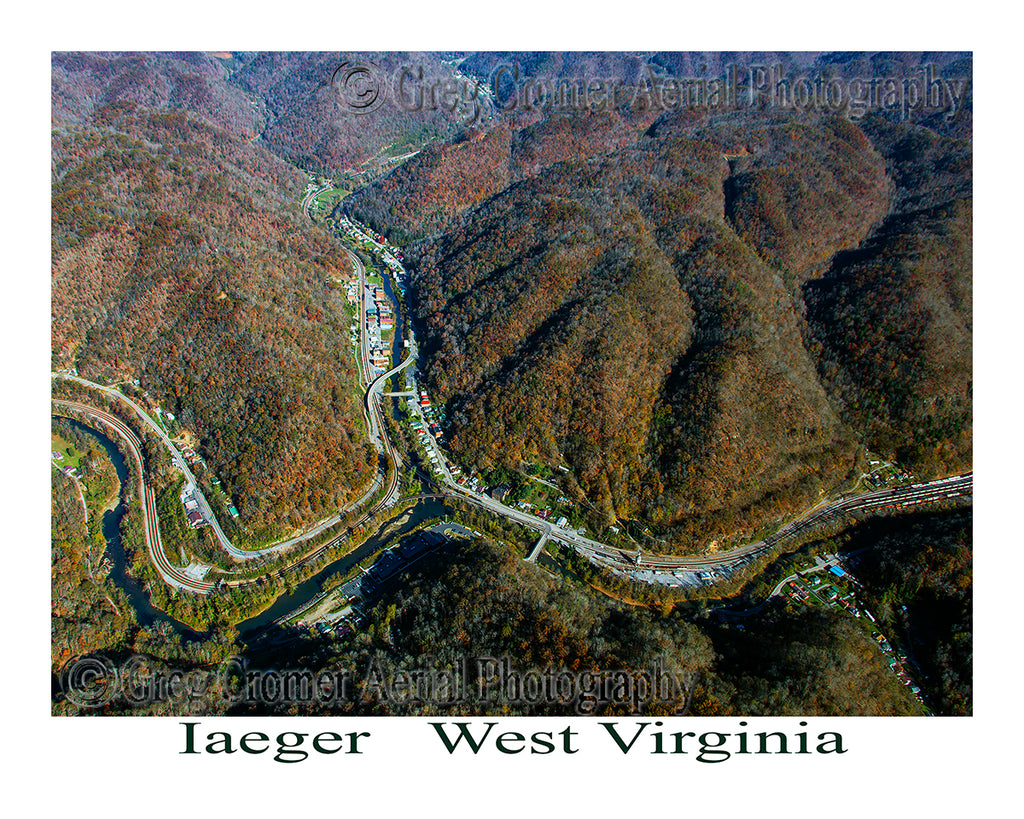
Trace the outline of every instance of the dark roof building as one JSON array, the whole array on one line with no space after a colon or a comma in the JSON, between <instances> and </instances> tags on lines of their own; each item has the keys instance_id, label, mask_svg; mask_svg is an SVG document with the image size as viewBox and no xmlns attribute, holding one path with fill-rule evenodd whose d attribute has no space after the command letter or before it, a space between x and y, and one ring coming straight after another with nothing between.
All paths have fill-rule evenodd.
<instances>
[{"instance_id":1,"label":"dark roof building","mask_svg":"<svg viewBox=\"0 0 1024 819\"><path fill-rule=\"evenodd\" d=\"M488 493L493 499L503 503L511 488L508 484L501 484L491 488Z\"/></svg>"}]
</instances>

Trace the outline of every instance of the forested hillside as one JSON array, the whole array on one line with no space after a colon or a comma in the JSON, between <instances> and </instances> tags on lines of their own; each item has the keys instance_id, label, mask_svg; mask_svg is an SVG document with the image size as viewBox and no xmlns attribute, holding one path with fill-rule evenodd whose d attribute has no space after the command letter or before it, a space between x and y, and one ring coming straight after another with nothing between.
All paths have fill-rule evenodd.
<instances>
[{"instance_id":1,"label":"forested hillside","mask_svg":"<svg viewBox=\"0 0 1024 819\"><path fill-rule=\"evenodd\" d=\"M872 115L856 123L824 114L753 110L667 113L621 108L583 115L511 110L491 121L460 122L460 112L387 106L363 117L342 116L329 78L352 54L239 54L229 55L54 55L54 363L103 376L144 375L197 430L253 522L266 527L308 517L344 499L344 487L366 482L373 460L359 442L337 296L325 282L347 264L327 238L303 223L295 206L305 178L280 159L334 172L388 167L388 158L421 151L345 201L347 211L408 247L426 381L447 406L452 447L470 465L518 468L526 460L569 469L565 491L596 506L605 520L640 517L680 543L746 533L804 505L851 474L868 448L928 475L965 467L971 451L971 188L970 97L956 118L899 124ZM781 60L777 54L464 54L457 69L486 82L498 66L514 63L521 77L618 78L627 87L658 77L721 75L730 65ZM788 76L817 70L844 77L937 65L947 73L971 71L964 55L806 55L786 60ZM428 76L455 78L460 55L362 54L390 82L402 66L422 66Z\"/></svg>"},{"instance_id":2,"label":"forested hillside","mask_svg":"<svg viewBox=\"0 0 1024 819\"><path fill-rule=\"evenodd\" d=\"M377 157L410 153L434 138L446 138L460 131L468 116L462 111L448 111L435 104L432 108L419 102L418 110L405 110L417 104L416 94L431 83L451 79L454 72L434 53L400 52L350 54L331 52L280 52L255 54L241 53L234 55L235 70L229 82L258 98L267 124L261 135L261 144L298 166L331 174L358 166ZM342 64L369 66L390 102L367 114L354 114L338 104L338 92L330 83ZM405 66L417 73L421 68L427 83L409 82L408 107L394 103L401 71Z\"/></svg>"},{"instance_id":3,"label":"forested hillside","mask_svg":"<svg viewBox=\"0 0 1024 819\"><path fill-rule=\"evenodd\" d=\"M563 160L599 155L634 142L649 119L628 120L617 114L595 114L586 116L563 116L541 119L536 116L512 119L488 130L474 128L456 139L430 146L375 184L363 188L352 195L346 203L346 210L362 221L387 231L395 241L403 244L443 230L455 217L519 180L535 176L543 169Z\"/></svg>"},{"instance_id":4,"label":"forested hillside","mask_svg":"<svg viewBox=\"0 0 1024 819\"><path fill-rule=\"evenodd\" d=\"M55 52L52 59L51 116L55 126L70 126L87 122L101 127L106 124L106 116L95 116L100 109L107 108L108 114L132 103L154 112L185 110L235 136L249 139L259 132L260 114L244 91L227 83L229 73L220 60L204 52L107 54L103 53Z\"/></svg>"},{"instance_id":5,"label":"forested hillside","mask_svg":"<svg viewBox=\"0 0 1024 819\"><path fill-rule=\"evenodd\" d=\"M825 277L804 287L811 350L816 352L822 377L844 415L873 449L893 456L915 469L931 474L970 467L972 447L972 154L970 142L941 137L926 129L892 125L873 119L865 129L884 157L896 190L893 205L882 224L855 250L837 255Z\"/></svg>"},{"instance_id":6,"label":"forested hillside","mask_svg":"<svg viewBox=\"0 0 1024 819\"><path fill-rule=\"evenodd\" d=\"M360 411L350 356L344 297L330 279L348 271L350 262L335 242L303 219L298 203L306 178L276 158L185 112L154 112L132 102L112 102L97 109L83 124L54 131L52 318L51 329L54 368L77 366L80 375L97 380L136 378L199 437L202 450L237 502L243 520L257 531L281 532L329 511L363 491L374 471L375 459L357 426Z\"/></svg>"},{"instance_id":7,"label":"forested hillside","mask_svg":"<svg viewBox=\"0 0 1024 819\"><path fill-rule=\"evenodd\" d=\"M354 193L346 204L346 209L361 221L387 229L394 242L402 244L443 228L454 214L460 213L507 186L512 179L509 164L511 132L509 128L502 126L486 131L474 131L457 140L430 146L375 184Z\"/></svg>"},{"instance_id":8,"label":"forested hillside","mask_svg":"<svg viewBox=\"0 0 1024 819\"><path fill-rule=\"evenodd\" d=\"M817 610L799 614L771 613L747 636L687 622L677 614L665 616L613 604L608 599L591 597L484 542L449 553L435 568L412 572L411 582L391 604L377 607L374 632L387 651L388 662L400 667L429 651L438 667L457 663L461 657L517 657L517 667L642 671L658 661L667 672L691 683L689 712L698 715L751 714L870 715L919 713L914 699L889 671L878 648L857 621ZM675 702L661 704L662 714L682 709L688 704L686 695ZM522 713L523 705L511 703L512 711Z\"/></svg>"},{"instance_id":9,"label":"forested hillside","mask_svg":"<svg viewBox=\"0 0 1024 819\"><path fill-rule=\"evenodd\" d=\"M622 103L583 113L517 105L512 81L613 80L629 91L655 80L720 78L734 65L785 63L785 81L814 72L849 79L940 67L944 75L970 77L970 54L387 53L54 53L52 57L51 365L159 404L220 480L216 511L230 498L240 515L222 521L241 546L270 542L324 519L366 491L380 466L367 434L350 333L353 311L342 283L352 271L336 208L400 244L405 274L392 282L416 341L415 389L428 389L445 455L498 496L556 506L549 518L630 551L714 552L760 537L830 495L867 485L867 459L884 458L921 480L972 468L972 102L968 93L954 116L844 115L754 105L669 111ZM357 544L360 570L394 532L429 514L418 499L404 522L387 519L430 491L399 410L387 424L402 457L393 503L368 516L351 510L354 529L296 574L200 597L172 590L149 565L136 497L121 525L128 570L154 605L209 631L180 642L146 619L110 572L101 512L116 500L116 470L65 421L53 425L53 446L79 465L82 487L55 470L51 494L53 667L82 652L136 653L204 671L237 649L257 666L407 670L483 656L509 656L518 667L641 673L657 662L696 685L650 714L686 709L698 714L918 714L920 705L890 671L865 622L832 610L798 610L778 599L729 622L698 598L738 588L760 565L687 592L689 603L650 609L610 596L635 582L621 574L601 594L587 584L609 579L577 553L538 565L521 560L522 542L450 541L377 586L352 623L329 632L290 626L236 634L231 614L258 608ZM906 639L937 713L971 713L972 607L970 516L959 511L869 522L809 547L856 553L866 601L886 632ZM148 439L146 477L155 487L166 550L215 562L210 528L191 529L179 500L184 479ZM439 97L354 115L330 83L340 65L369 64L392 96L400 68L416 70ZM565 713L569 708L506 702L457 706L467 713ZM370 697L336 707L345 713L437 713ZM222 713L227 706L210 691L202 702L153 704L148 710ZM505 517L499 527L466 504L462 524L495 535L520 525ZM478 114L437 102L449 80L456 93L480 93ZM330 595L345 578L326 573L280 603L292 605L321 580ZM385 268L366 243L360 251L374 277ZM490 95L478 86L514 64ZM290 714L325 706L256 707ZM118 699L108 713L136 708ZM55 696L57 713L75 710Z\"/></svg>"},{"instance_id":10,"label":"forested hillside","mask_svg":"<svg viewBox=\"0 0 1024 819\"><path fill-rule=\"evenodd\" d=\"M922 685L930 702L940 714L969 715L973 710L973 571L972 542L973 514L962 511L944 515L922 516L886 526L878 523L853 532L846 539L844 549L857 555L857 572L866 585L869 602L889 634L897 634L922 674Z\"/></svg>"},{"instance_id":11,"label":"forested hillside","mask_svg":"<svg viewBox=\"0 0 1024 819\"><path fill-rule=\"evenodd\" d=\"M928 476L969 468L971 447L971 249L970 96L955 116L900 124L876 114L854 122L843 117L764 110L668 112L654 119L635 110L528 117L498 93L515 114L495 129L436 145L345 201L346 211L403 242L416 240L409 249L428 380L447 409L452 446L474 467L520 468L524 461L566 467L565 489L596 505L610 525L617 518L641 517L678 542L745 534L800 507L853 474L867 449ZM732 63L775 62L778 55L652 55L638 63L625 55L469 55L459 67L483 79L512 62L522 77L594 78L617 72L628 85L656 76L718 75ZM839 77L927 70L969 77L971 58L960 55L807 55L786 62L786 77L814 71Z\"/></svg>"},{"instance_id":12,"label":"forested hillside","mask_svg":"<svg viewBox=\"0 0 1024 819\"><path fill-rule=\"evenodd\" d=\"M447 231L414 244L411 255L429 378L439 397L449 402L453 446L474 466L517 466L524 460L568 465L583 493L612 520L642 516L684 541L693 534L728 535L794 510L851 473L858 453L854 432L842 424L804 344L799 283L823 274L833 256L864 239L889 208L892 187L883 158L860 129L841 119L737 114L708 122L667 114L622 148L601 138L596 145L580 135L607 134L585 118L516 134L512 144L534 144L533 155L543 155L554 134L578 128L577 141L595 152L565 151L571 158L553 162L453 219ZM412 199L426 213L434 200Z\"/></svg>"},{"instance_id":13,"label":"forested hillside","mask_svg":"<svg viewBox=\"0 0 1024 819\"><path fill-rule=\"evenodd\" d=\"M882 653L858 621L818 610L795 614L772 609L762 621L750 623L750 634L689 620L679 612L661 613L622 605L553 576L487 540L450 545L433 560L420 563L404 574L388 597L373 606L365 633L327 653L318 641L296 647L308 668L353 668L353 690L363 694L334 708L314 704L302 713L554 715L559 714L608 715L628 713L714 715L919 715L920 705L888 669ZM483 685L477 673L495 670L481 663L487 658L505 658L509 675L559 673L578 679L586 674L638 675L657 670L676 679L680 686L662 701L646 702L636 709L620 683L602 703L598 687L568 701L503 692L498 677ZM400 689L387 682L420 668L465 675L464 696L454 703L445 703L442 691ZM238 709L238 713L285 713L273 705Z\"/></svg>"}]
</instances>

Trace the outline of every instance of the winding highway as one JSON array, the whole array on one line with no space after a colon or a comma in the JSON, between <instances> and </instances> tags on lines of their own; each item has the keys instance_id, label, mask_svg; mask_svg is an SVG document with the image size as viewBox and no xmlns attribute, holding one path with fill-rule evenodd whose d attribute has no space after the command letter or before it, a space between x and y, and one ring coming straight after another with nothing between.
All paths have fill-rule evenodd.
<instances>
[{"instance_id":1,"label":"winding highway","mask_svg":"<svg viewBox=\"0 0 1024 819\"><path fill-rule=\"evenodd\" d=\"M345 513L364 504L384 485L382 497L343 533L285 566L272 572L271 576L282 576L314 561L348 537L351 531L367 522L380 512L394 504L399 494L401 457L387 433L381 402L382 387L390 377L412 365L417 357L415 345L411 347L409 356L399 365L371 380L365 315L360 315L361 333L360 349L363 362L364 410L375 447L385 457L370 486L363 496L338 513L320 522L302 534L258 550L243 550L235 547L223 532L188 463L163 429L156 424L139 404L116 389L65 373L51 373L52 378L68 380L114 397L129 407L142 422L158 436L192 487L203 517L211 526L220 544L229 555L240 560L251 560L293 548L341 521ZM195 578L170 563L162 547L154 491L145 479L141 442L133 431L119 418L95 407L76 401L53 399L54 407L63 406L99 420L108 428L117 432L126 443L139 468L147 548L151 560L165 582L176 588L208 595L217 588L217 584ZM258 582L258 578L223 582L223 587L239 587ZM365 282L365 271L356 254L350 254L360 274L360 292Z\"/></svg>"},{"instance_id":2,"label":"winding highway","mask_svg":"<svg viewBox=\"0 0 1024 819\"><path fill-rule=\"evenodd\" d=\"M511 520L540 534L532 559L548 539L571 546L593 561L623 571L701 571L732 568L772 550L775 546L804 534L813 527L834 523L844 516L890 510L898 510L973 494L973 472L923 483L854 495L815 506L765 539L713 554L680 556L649 553L610 546L460 486L449 472L444 455L431 437L428 445L436 450L441 477L440 492L447 497L457 497L485 511ZM316 560L386 508L393 506L399 495L402 457L388 433L382 403L382 388L392 376L415 363L418 353L410 331L410 351L404 362L373 378L365 311L361 309L366 285L366 270L357 255L349 251L359 277L360 307L357 311L360 328L361 385L364 389L363 406L369 437L381 457L377 473L367 492L341 512L322 521L303 534L258 550L243 550L234 546L222 531L187 462L167 435L135 401L113 388L65 373L51 373L53 379L65 379L114 397L131 409L160 439L193 488L203 517L209 522L223 550L238 560L249 560L290 549L337 524L346 512L361 506L383 487L380 498L343 532L330 541L269 574L280 577ZM198 579L171 565L162 547L153 489L145 480L141 443L133 431L118 417L79 401L54 399L52 404L91 416L118 433L126 443L139 468L147 552L164 581L176 588L207 595L219 585ZM219 586L238 587L260 582L260 578L220 582Z\"/></svg>"},{"instance_id":3,"label":"winding highway","mask_svg":"<svg viewBox=\"0 0 1024 819\"><path fill-rule=\"evenodd\" d=\"M59 408L63 407L91 417L97 420L108 430L116 433L125 443L138 468L139 480L139 496L142 500L146 546L151 561L165 582L176 588L206 594L214 590L215 584L195 579L172 565L167 558L162 545L156 508L155 495L151 485L146 481L141 442L133 431L119 418L96 408L82 403L68 400L52 399L54 411L59 413Z\"/></svg>"},{"instance_id":4,"label":"winding highway","mask_svg":"<svg viewBox=\"0 0 1024 819\"><path fill-rule=\"evenodd\" d=\"M380 486L380 478L376 478L362 497L351 503L337 514L322 520L301 534L260 549L242 549L234 545L223 531L215 515L187 461L164 431L138 403L115 388L99 384L70 374L53 372L51 378L71 381L114 397L131 409L147 427L157 435L170 454L173 462L184 475L193 492L204 520L208 522L223 550L237 560L246 561L285 551L313 538L340 521L345 514L365 503Z\"/></svg>"},{"instance_id":5,"label":"winding highway","mask_svg":"<svg viewBox=\"0 0 1024 819\"><path fill-rule=\"evenodd\" d=\"M973 493L973 472L908 487L898 487L844 498L817 506L782 527L768 538L711 555L685 556L650 554L618 548L591 539L461 486L453 478L446 465L446 458L431 437L428 444L436 453L441 477L441 491L448 496L459 497L479 508L514 521L550 540L573 546L591 559L619 569L634 570L640 567L651 570L704 570L728 568L747 561L800 534L815 526L835 521L847 514L908 507ZM344 224L383 252L384 248L367 235L350 219ZM360 263L360 293L363 286L363 271ZM380 377L375 384L391 375L393 371ZM368 408L371 402L369 389L367 395Z\"/></svg>"},{"instance_id":6,"label":"winding highway","mask_svg":"<svg viewBox=\"0 0 1024 819\"><path fill-rule=\"evenodd\" d=\"M69 410L92 417L109 433L115 434L123 440L138 468L139 478L139 496L142 500L143 522L147 551L154 566L165 582L175 588L205 594L213 592L219 584L195 578L171 564L164 551L161 538L154 490L146 480L141 442L135 432L118 417L92 406L72 400L52 399L54 414L64 414ZM333 547L346 540L352 530L369 521L383 509L393 503L398 487L397 470L392 470L389 491L343 533L286 566L271 572L270 576L280 577L316 560ZM226 581L220 585L229 588L241 587L259 582L261 578Z\"/></svg>"},{"instance_id":7,"label":"winding highway","mask_svg":"<svg viewBox=\"0 0 1024 819\"><path fill-rule=\"evenodd\" d=\"M813 527L839 521L843 516L854 513L900 509L972 494L973 472L908 487L898 487L834 501L782 527L768 538L711 555L667 555L622 549L596 541L527 513L507 506L485 495L480 495L456 484L442 464L443 490L446 494L459 496L480 508L513 520L551 540L575 547L586 556L620 569L677 570L703 571L730 568L767 552L777 545L800 535Z\"/></svg>"},{"instance_id":8,"label":"winding highway","mask_svg":"<svg viewBox=\"0 0 1024 819\"><path fill-rule=\"evenodd\" d=\"M915 506L940 502L958 497L971 495L973 491L973 472L909 486L901 486L835 500L783 526L768 538L713 555L695 556L679 556L624 552L617 549L595 548L592 542L582 545L583 549L610 562L656 570L704 570L729 567L768 552L777 545L800 536L815 527L839 522L844 517L853 514L908 509Z\"/></svg>"}]
</instances>

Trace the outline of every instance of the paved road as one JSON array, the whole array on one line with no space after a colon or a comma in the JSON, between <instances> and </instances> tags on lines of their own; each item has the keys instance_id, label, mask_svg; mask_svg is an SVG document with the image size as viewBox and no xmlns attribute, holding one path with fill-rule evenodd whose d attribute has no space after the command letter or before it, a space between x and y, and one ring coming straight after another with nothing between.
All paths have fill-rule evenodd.
<instances>
[{"instance_id":1,"label":"paved road","mask_svg":"<svg viewBox=\"0 0 1024 819\"><path fill-rule=\"evenodd\" d=\"M710 556L679 556L643 554L641 566L654 569L690 569L703 570L725 566L749 559L766 552L783 541L794 538L810 528L818 525L832 523L849 514L903 509L972 494L973 488L973 472L924 483L887 489L841 499L825 504L811 514L802 516L780 528L776 533L765 539ZM587 546L592 553L613 561L628 564L621 550L597 549Z\"/></svg>"},{"instance_id":2,"label":"paved road","mask_svg":"<svg viewBox=\"0 0 1024 819\"><path fill-rule=\"evenodd\" d=\"M344 248L356 269L358 281L357 289L359 296L357 303L357 318L360 328L360 342L359 346L361 366L361 386L366 388L371 380L372 367L369 356L369 348L368 333L365 310L365 302L366 276L365 268L359 256L348 248Z\"/></svg>"},{"instance_id":3,"label":"paved road","mask_svg":"<svg viewBox=\"0 0 1024 819\"><path fill-rule=\"evenodd\" d=\"M364 395L364 411L372 420L371 436L374 444L379 452L385 451L388 436L383 432L386 428L380 403L383 385L395 374L404 370L414 363L417 357L414 347L408 356L401 364L382 374L372 381ZM392 455L397 459L395 463L400 463L400 459L395 448L390 447Z\"/></svg>"},{"instance_id":4,"label":"paved road","mask_svg":"<svg viewBox=\"0 0 1024 819\"><path fill-rule=\"evenodd\" d=\"M326 191L331 190L333 186L330 183L325 185L316 187L306 194L301 204L304 215L308 218L312 219L309 209L314 199L320 194Z\"/></svg>"},{"instance_id":5,"label":"paved road","mask_svg":"<svg viewBox=\"0 0 1024 819\"><path fill-rule=\"evenodd\" d=\"M327 529L337 524L345 514L365 502L380 487L379 477L375 479L365 494L339 512L322 520L301 534L262 548L249 550L236 547L224 533L188 463L167 435L136 402L116 389L95 383L82 378L61 373L51 373L52 377L72 381L115 397L130 408L150 429L158 435L170 454L174 463L184 474L188 483L193 487L200 513L211 527L224 551L238 560L245 561L289 550L317 536Z\"/></svg>"},{"instance_id":6,"label":"paved road","mask_svg":"<svg viewBox=\"0 0 1024 819\"><path fill-rule=\"evenodd\" d=\"M657 570L706 570L731 567L768 551L780 543L799 535L811 527L835 521L847 514L905 508L971 494L973 486L973 473L945 478L923 484L887 489L833 501L785 525L769 538L708 556L679 556L632 552L596 541L537 517L505 505L486 495L481 495L456 484L448 472L442 455L439 462L444 492L464 498L479 507L513 520L556 541L576 547L589 557L600 559L615 566L632 570L638 567Z\"/></svg>"},{"instance_id":7,"label":"paved road","mask_svg":"<svg viewBox=\"0 0 1024 819\"><path fill-rule=\"evenodd\" d=\"M512 520L541 534L529 558L534 559L548 539L573 546L589 557L619 568L632 569L703 570L729 567L745 562L809 528L853 513L905 508L973 493L973 472L921 484L877 491L817 505L766 539L708 556L673 556L634 552L606 545L458 485L447 468L446 459L432 436L428 436L428 446L437 455L443 495L460 498L479 508ZM389 371L372 379L365 311L360 309L360 354L363 364L364 408L368 429L379 452L387 457L371 488L350 509L365 502L384 483L383 497L350 527L358 527L395 502L399 494L401 457L387 432L381 404L381 388L392 375L412 365L418 357L414 343L406 360ZM221 530L188 465L169 438L136 403L118 391L75 376L53 373L51 377L71 380L114 396L129 407L160 437L175 462L194 487L203 517L210 523L224 549L235 558L249 559L288 549L338 523L342 515L330 516L306 533L260 550L245 551L235 548ZM183 575L168 563L162 549L152 490L143 479L140 487L146 508L147 549L165 580L175 586L202 592L212 590L213 585ZM141 445L130 429L115 417L77 402L62 402L105 420L131 442L141 470ZM279 575L312 561L348 536L348 531L275 573ZM358 272L360 295L365 289L365 269L356 255L351 254ZM242 586L256 580L232 581L227 586Z\"/></svg>"},{"instance_id":8,"label":"paved road","mask_svg":"<svg viewBox=\"0 0 1024 819\"><path fill-rule=\"evenodd\" d=\"M416 360L416 350L414 345L407 359L387 373L382 374L365 385L364 406L367 412L368 428L373 429L380 444L378 449L392 460L386 475L377 474L366 493L339 513L321 521L305 533L259 550L242 550L235 547L223 532L188 463L167 435L136 402L116 389L65 373L51 373L52 378L69 380L112 396L130 408L161 440L177 466L192 486L201 513L211 526L223 548L234 557L245 561L290 549L316 536L339 522L345 513L363 504L386 482L385 492L380 500L340 535L274 573L279 577L314 560L347 537L351 530L360 526L396 501L400 486L399 481L401 458L390 439L384 432L386 428L380 404L380 388L392 375L405 369ZM163 552L153 491L142 476L140 488L144 503L147 546L151 559L166 582L179 589L187 589L203 594L213 591L216 584L194 579L171 565ZM79 402L59 401L55 399L54 403L70 407L101 420L128 441L142 473L141 443L130 428L115 416ZM365 373L369 379L368 345L364 314L361 318L361 353L367 366ZM236 587L255 583L255 579L226 582L225 587ZM365 279L365 271L357 257L352 254L360 274L361 285Z\"/></svg>"},{"instance_id":9,"label":"paved road","mask_svg":"<svg viewBox=\"0 0 1024 819\"><path fill-rule=\"evenodd\" d=\"M206 594L215 590L217 584L197 579L172 565L168 560L162 546L154 492L146 481L141 451L143 446L132 429L119 418L100 409L78 402L53 398L54 411L58 413L61 406L91 416L125 441L133 458L137 464L140 476L140 496L143 500L144 525L148 552L151 560L165 581L176 588ZM328 550L347 538L352 529L359 527L371 519L386 505L386 497L354 522L348 530L288 565L274 571L271 575L281 577L317 559ZM229 588L241 587L259 582L260 578L226 581L223 586Z\"/></svg>"},{"instance_id":10,"label":"paved road","mask_svg":"<svg viewBox=\"0 0 1024 819\"><path fill-rule=\"evenodd\" d=\"M208 593L214 589L214 584L194 579L170 564L163 550L156 509L155 494L145 479L141 442L132 430L117 417L79 402L53 399L54 411L59 412L62 407L91 416L118 435L125 443L137 466L139 477L139 496L142 500L146 546L152 563L166 583L178 589Z\"/></svg>"},{"instance_id":11,"label":"paved road","mask_svg":"<svg viewBox=\"0 0 1024 819\"><path fill-rule=\"evenodd\" d=\"M553 540L574 546L588 556L622 568L636 569L638 565L651 569L684 569L705 570L729 567L748 560L797 535L809 528L854 512L880 511L889 508L901 508L971 493L973 473L942 479L925 484L881 490L817 505L783 527L769 538L709 556L674 556L634 552L617 548L591 539L532 515L505 505L485 495L474 492L457 484L447 468L445 456L432 436L427 435L427 448L436 455L441 479L441 489L446 494L459 497L486 511L508 518ZM345 222L382 251L383 247L366 236L353 222Z\"/></svg>"},{"instance_id":12,"label":"paved road","mask_svg":"<svg viewBox=\"0 0 1024 819\"><path fill-rule=\"evenodd\" d=\"M413 334L409 331L410 346L407 358L395 367L375 377L370 376L373 371L370 361L368 323L364 307L364 296L366 285L366 271L358 255L346 248L357 270L359 298L357 313L360 329L360 357L362 364L362 384L365 388L363 410L371 440L378 452L386 455L390 462L385 493L370 514L392 505L397 499L400 487L400 470L403 459L386 432L387 427L381 402L383 387L392 376L406 369L417 360L418 354ZM378 243L372 242L377 247L383 249ZM396 304L393 309L397 310L401 307Z\"/></svg>"}]
</instances>

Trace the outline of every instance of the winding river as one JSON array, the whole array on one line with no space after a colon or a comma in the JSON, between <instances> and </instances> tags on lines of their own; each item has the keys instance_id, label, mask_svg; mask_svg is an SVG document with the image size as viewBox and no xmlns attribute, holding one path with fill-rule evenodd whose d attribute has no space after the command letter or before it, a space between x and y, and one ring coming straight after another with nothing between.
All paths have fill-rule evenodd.
<instances>
[{"instance_id":1,"label":"winding river","mask_svg":"<svg viewBox=\"0 0 1024 819\"><path fill-rule=\"evenodd\" d=\"M310 578L302 582L290 593L282 594L265 610L237 625L238 633L243 636L269 626L273 621L301 607L321 591L326 580L334 575L346 573L359 562L385 548L392 542L405 536L423 521L444 516L448 511L443 504L423 501L411 508L401 525L395 528L392 521L384 522L374 534L350 553L330 563Z\"/></svg>"},{"instance_id":2,"label":"winding river","mask_svg":"<svg viewBox=\"0 0 1024 819\"><path fill-rule=\"evenodd\" d=\"M138 623L145 628L150 628L158 623L164 623L185 641L200 641L208 638L211 634L197 632L185 624L171 617L165 612L153 606L140 581L128 575L128 564L121 537L120 524L126 511L125 490L130 480L130 475L121 453L113 442L102 433L77 421L60 416L76 429L89 435L103 447L114 466L120 487L117 506L103 514L102 533L106 541L106 554L113 566L110 575L112 582L124 593L133 609Z\"/></svg>"}]
</instances>

